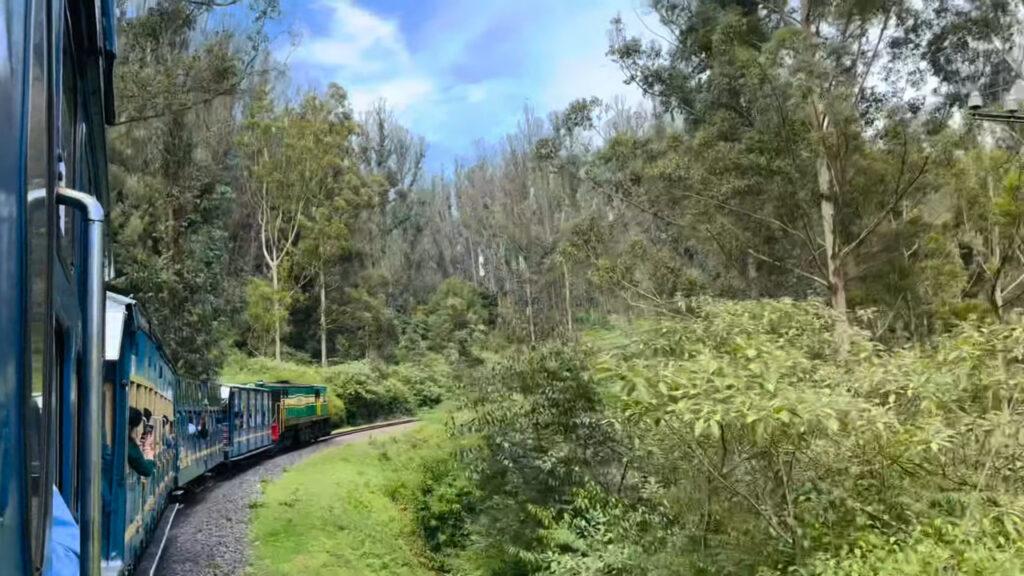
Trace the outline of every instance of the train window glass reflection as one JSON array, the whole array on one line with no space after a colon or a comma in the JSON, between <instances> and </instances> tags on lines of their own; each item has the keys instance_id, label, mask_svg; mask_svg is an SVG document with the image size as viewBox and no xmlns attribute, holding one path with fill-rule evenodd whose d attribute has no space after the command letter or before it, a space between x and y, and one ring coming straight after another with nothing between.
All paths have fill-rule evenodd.
<instances>
[{"instance_id":1,"label":"train window glass reflection","mask_svg":"<svg viewBox=\"0 0 1024 576\"><path fill-rule=\"evenodd\" d=\"M76 136L77 132L78 90L70 32L70 26L66 24L62 54L61 97L59 102L60 110L60 124L59 169L64 179L64 186L72 188L79 188L76 173L78 154ZM73 211L61 205L58 209L58 251L61 261L69 275L74 274L75 239L77 214Z\"/></svg>"},{"instance_id":2,"label":"train window glass reflection","mask_svg":"<svg viewBox=\"0 0 1024 576\"><path fill-rule=\"evenodd\" d=\"M47 152L49 148L47 113L47 50L45 16L48 3L44 0L32 0L31 5L31 63L29 71L28 112L28 135L26 164L27 188L26 192L27 214L26 245L28 294L27 328L28 380L24 433L29 475L29 523L31 553L35 566L40 567L52 482L48 434L51 394L48 382L51 377L52 345L49 324L50 312L49 301L50 281L48 272L52 247L50 243L52 197L47 190L47 178L52 172Z\"/></svg>"}]
</instances>

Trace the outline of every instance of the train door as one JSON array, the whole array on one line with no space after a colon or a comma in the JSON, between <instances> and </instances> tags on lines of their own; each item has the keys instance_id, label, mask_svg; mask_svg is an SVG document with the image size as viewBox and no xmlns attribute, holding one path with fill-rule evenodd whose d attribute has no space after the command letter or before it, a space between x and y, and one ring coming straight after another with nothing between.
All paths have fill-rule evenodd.
<instances>
[{"instance_id":1,"label":"train door","mask_svg":"<svg viewBox=\"0 0 1024 576\"><path fill-rule=\"evenodd\" d=\"M276 443L279 440L281 431L280 404L280 392L277 390L271 390L270 394L271 426L271 441Z\"/></svg>"}]
</instances>

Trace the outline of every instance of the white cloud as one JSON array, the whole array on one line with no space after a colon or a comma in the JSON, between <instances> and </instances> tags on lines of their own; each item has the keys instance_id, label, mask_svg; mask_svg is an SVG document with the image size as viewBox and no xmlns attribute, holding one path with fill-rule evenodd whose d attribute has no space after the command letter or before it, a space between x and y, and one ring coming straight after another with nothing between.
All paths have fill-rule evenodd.
<instances>
[{"instance_id":1,"label":"white cloud","mask_svg":"<svg viewBox=\"0 0 1024 576\"><path fill-rule=\"evenodd\" d=\"M398 22L381 16L357 5L354 0L320 0L310 13L327 14L326 30L318 35L308 32L289 59L292 64L307 67L307 75L314 77L318 83L336 81L348 90L353 107L357 110L367 109L380 99L386 99L391 108L400 113L435 93L435 81L417 69Z\"/></svg>"},{"instance_id":2,"label":"white cloud","mask_svg":"<svg viewBox=\"0 0 1024 576\"><path fill-rule=\"evenodd\" d=\"M357 110L363 110L367 109L379 100L384 99L392 109L399 113L418 103L426 101L433 95L435 88L432 80L424 77L399 77L392 79L372 83L356 85L350 89L350 95L353 108Z\"/></svg>"},{"instance_id":3,"label":"white cloud","mask_svg":"<svg viewBox=\"0 0 1024 576\"><path fill-rule=\"evenodd\" d=\"M387 67L406 67L411 65L411 58L397 22L383 18L358 6L351 0L322 0L316 6L327 9L331 12L329 30L326 35L304 39L291 56L292 61L322 67L327 67L356 75L365 75L380 71Z\"/></svg>"},{"instance_id":4,"label":"white cloud","mask_svg":"<svg viewBox=\"0 0 1024 576\"><path fill-rule=\"evenodd\" d=\"M487 86L481 82L476 84L473 84L466 87L466 91L465 98L468 103L474 104L482 102L487 98L488 92Z\"/></svg>"}]
</instances>

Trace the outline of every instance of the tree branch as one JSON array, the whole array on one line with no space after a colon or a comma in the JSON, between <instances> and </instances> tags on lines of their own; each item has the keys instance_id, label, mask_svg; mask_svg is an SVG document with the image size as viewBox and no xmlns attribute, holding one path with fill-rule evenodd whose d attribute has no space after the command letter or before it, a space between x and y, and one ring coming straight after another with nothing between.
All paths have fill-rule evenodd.
<instances>
[{"instance_id":1,"label":"tree branch","mask_svg":"<svg viewBox=\"0 0 1024 576\"><path fill-rule=\"evenodd\" d=\"M826 288L829 288L829 283L825 280L812 274L806 272L794 267L784 264L759 253L751 249L748 249L748 253L757 258L775 265L789 270L815 282L820 285Z\"/></svg>"},{"instance_id":2,"label":"tree branch","mask_svg":"<svg viewBox=\"0 0 1024 576\"><path fill-rule=\"evenodd\" d=\"M859 86L854 101L854 106L860 102L866 83L877 57L879 49L888 27L894 7L890 6L886 13L872 52L860 81Z\"/></svg>"},{"instance_id":3,"label":"tree branch","mask_svg":"<svg viewBox=\"0 0 1024 576\"><path fill-rule=\"evenodd\" d=\"M715 205L737 213L742 214L754 219L771 224L798 237L803 238L803 234L796 229L777 219L761 215L726 203L721 201L698 194L689 192L680 192L682 195L703 201L711 203Z\"/></svg>"},{"instance_id":4,"label":"tree branch","mask_svg":"<svg viewBox=\"0 0 1024 576\"><path fill-rule=\"evenodd\" d=\"M897 192L891 201L861 233L854 241L849 244L840 252L839 259L842 260L861 245L881 224L888 215L893 211L916 184L927 168L930 158L926 156L919 170L912 180L901 190L897 190Z\"/></svg>"}]
</instances>

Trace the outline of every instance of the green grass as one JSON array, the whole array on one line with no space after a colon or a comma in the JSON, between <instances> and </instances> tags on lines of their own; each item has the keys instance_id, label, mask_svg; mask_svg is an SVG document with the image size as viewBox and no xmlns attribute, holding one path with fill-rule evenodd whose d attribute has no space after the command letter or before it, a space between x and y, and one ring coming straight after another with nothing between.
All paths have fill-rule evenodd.
<instances>
[{"instance_id":1,"label":"green grass","mask_svg":"<svg viewBox=\"0 0 1024 576\"><path fill-rule=\"evenodd\" d=\"M323 452L289 470L278 480L265 485L262 496L254 505L250 534L254 553L250 573L259 576L297 575L306 576L416 576L433 574L421 560L422 548L413 518L402 506L418 481L417 463L444 446L443 413L436 411L426 415L416 429L395 436L340 447Z\"/></svg>"}]
</instances>

